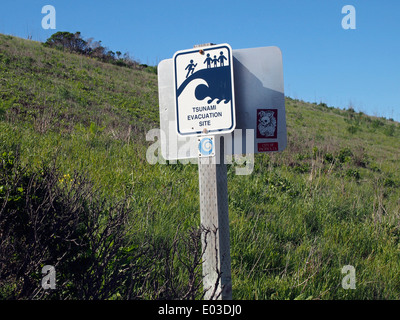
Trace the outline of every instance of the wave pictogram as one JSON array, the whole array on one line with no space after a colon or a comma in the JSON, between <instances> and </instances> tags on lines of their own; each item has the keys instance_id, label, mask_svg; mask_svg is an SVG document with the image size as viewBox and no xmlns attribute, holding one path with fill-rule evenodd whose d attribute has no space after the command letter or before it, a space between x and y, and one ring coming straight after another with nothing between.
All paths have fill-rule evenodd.
<instances>
[{"instance_id":1,"label":"wave pictogram","mask_svg":"<svg viewBox=\"0 0 400 320\"><path fill-rule=\"evenodd\" d=\"M218 105L221 101L225 101L227 103L232 100L232 91L231 70L229 66L222 66L224 67L202 69L196 72L191 75L181 84L176 92L177 97L181 96L180 95L188 85L191 81L198 79L204 80L207 84L200 84L195 88L194 93L197 100L202 100L206 98L210 98L206 103L211 103L215 98Z\"/></svg>"}]
</instances>

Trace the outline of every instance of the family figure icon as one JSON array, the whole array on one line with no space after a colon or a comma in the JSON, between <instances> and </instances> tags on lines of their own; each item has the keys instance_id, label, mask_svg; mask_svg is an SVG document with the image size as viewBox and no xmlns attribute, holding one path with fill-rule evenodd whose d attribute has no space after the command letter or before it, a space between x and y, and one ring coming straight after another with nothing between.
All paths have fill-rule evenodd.
<instances>
[{"instance_id":1,"label":"family figure icon","mask_svg":"<svg viewBox=\"0 0 400 320\"><path fill-rule=\"evenodd\" d=\"M211 68L211 63L213 63L214 67L217 67L217 63L219 62L221 67L224 66L224 60L226 60L228 59L224 56L222 51L221 50L220 55L217 59L217 57L215 54L213 59L208 52L207 57L203 63L205 63L207 64L207 68Z\"/></svg>"},{"instance_id":2,"label":"family figure icon","mask_svg":"<svg viewBox=\"0 0 400 320\"><path fill-rule=\"evenodd\" d=\"M219 58L217 58L216 54L212 59L210 53L207 54L207 58L204 60L203 64L207 64L207 69L212 68L212 64L214 68L218 67L218 63L219 63L219 67L223 67L225 62L223 61L228 60L224 55L222 51L221 50ZM188 70L186 75L186 79L187 78L194 73L195 68L197 67L197 63L195 64L193 60L190 60L190 62L184 70Z\"/></svg>"}]
</instances>

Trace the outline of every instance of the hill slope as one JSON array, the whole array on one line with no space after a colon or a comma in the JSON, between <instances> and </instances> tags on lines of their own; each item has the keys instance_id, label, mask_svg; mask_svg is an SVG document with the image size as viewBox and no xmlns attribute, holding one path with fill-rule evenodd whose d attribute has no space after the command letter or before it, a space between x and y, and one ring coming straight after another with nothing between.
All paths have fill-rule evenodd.
<instances>
[{"instance_id":1,"label":"hill slope","mask_svg":"<svg viewBox=\"0 0 400 320\"><path fill-rule=\"evenodd\" d=\"M234 166L228 166L228 183L231 235L233 299L303 299L307 298L330 299L400 299L400 180L399 123L354 112L286 98L288 146L281 154L256 154L254 172L248 176L236 176ZM191 279L184 263L190 261L193 253L188 241L191 229L199 227L198 180L197 166L179 164L151 165L146 162L146 150L150 143L144 138L147 130L158 127L158 109L157 76L144 70L135 70L104 63L81 56L43 47L40 43L0 35L0 154L18 150L22 163L33 171L38 170L56 158L57 167L64 176L73 176L76 172L86 174L97 188L97 194L115 202L124 198L134 213L129 220L130 235L137 243L150 237L153 248L158 245L160 255L146 281L153 291L138 295L142 298L184 297L183 290L173 297L170 278L180 288ZM342 267L353 265L356 273L356 290L342 289ZM120 290L104 298L126 298L133 296ZM180 246L180 253L159 249L169 243ZM5 298L17 295L8 282L8 293L2 293Z\"/></svg>"}]
</instances>

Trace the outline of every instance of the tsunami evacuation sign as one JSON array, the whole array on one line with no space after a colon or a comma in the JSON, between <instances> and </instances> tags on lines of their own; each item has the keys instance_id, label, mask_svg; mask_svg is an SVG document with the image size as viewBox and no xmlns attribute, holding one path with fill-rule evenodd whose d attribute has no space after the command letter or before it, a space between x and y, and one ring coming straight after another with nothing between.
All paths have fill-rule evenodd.
<instances>
[{"instance_id":1,"label":"tsunami evacuation sign","mask_svg":"<svg viewBox=\"0 0 400 320\"><path fill-rule=\"evenodd\" d=\"M208 47L185 50L176 52L173 58L174 70L174 93L177 129L178 134L183 136L198 135L203 133L222 134L232 132L235 128L235 105L234 101L235 97L234 90L232 48L227 44L221 44Z\"/></svg>"}]
</instances>

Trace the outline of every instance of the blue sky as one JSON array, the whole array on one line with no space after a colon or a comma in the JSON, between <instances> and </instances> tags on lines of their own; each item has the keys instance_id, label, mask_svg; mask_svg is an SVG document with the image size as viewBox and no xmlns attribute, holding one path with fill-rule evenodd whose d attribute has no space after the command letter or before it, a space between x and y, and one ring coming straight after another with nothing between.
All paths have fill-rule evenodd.
<instances>
[{"instance_id":1,"label":"blue sky","mask_svg":"<svg viewBox=\"0 0 400 320\"><path fill-rule=\"evenodd\" d=\"M285 95L311 102L324 102L331 106L347 109L351 104L355 110L400 121L400 1L396 0L252 0L243 1L229 0L198 1L188 0L105 1L45 0L16 0L0 3L0 33L9 34L24 38L31 36L33 40L44 41L53 33L59 31L80 31L84 39L92 37L113 51L129 52L130 56L142 63L155 65L161 60L171 58L176 51L191 48L195 44L208 43L229 43L233 49L249 48L274 45L281 49L283 56ZM53 5L56 10L56 30L44 30L41 25L44 16L41 12L43 5ZM353 5L356 10L356 30L346 30L342 28L342 8L346 5Z\"/></svg>"}]
</instances>

